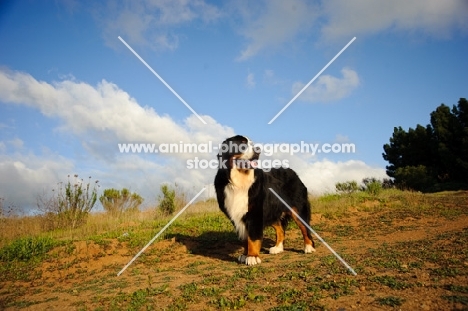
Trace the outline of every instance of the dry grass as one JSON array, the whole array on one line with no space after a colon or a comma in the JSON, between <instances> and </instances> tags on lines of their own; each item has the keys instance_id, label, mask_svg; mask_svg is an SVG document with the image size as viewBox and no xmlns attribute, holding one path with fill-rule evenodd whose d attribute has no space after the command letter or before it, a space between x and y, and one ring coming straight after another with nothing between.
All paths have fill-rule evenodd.
<instances>
[{"instance_id":1,"label":"dry grass","mask_svg":"<svg viewBox=\"0 0 468 311\"><path fill-rule=\"evenodd\" d=\"M123 231L136 227L149 228L156 221L167 221L174 216L166 216L156 208L149 208L143 211L123 213L117 217L104 212L92 212L87 219L86 224L75 229L66 229L46 230L48 218L40 215L34 216L0 216L0 248L18 238L27 237L46 236L61 240L80 240L108 232ZM309 199L311 203L313 215L320 215L329 219L345 217L354 211L375 212L384 208L412 210L423 212L427 209L439 206L452 206L465 199L467 192L460 192L425 194L419 192L403 191L388 188L375 197L364 192L358 192L347 195L327 194L320 196L310 196ZM184 219L200 214L210 214L220 212L216 199L209 199L204 201L199 201L192 204L180 218ZM187 194L177 195L177 212L187 204ZM449 208L441 212L450 213Z\"/></svg>"},{"instance_id":2,"label":"dry grass","mask_svg":"<svg viewBox=\"0 0 468 311\"><path fill-rule=\"evenodd\" d=\"M346 195L332 194L327 194L320 196L309 196L312 208L312 214L321 214L325 217L332 218L340 217L348 215L350 211L376 212L385 208L397 209L403 209L422 212L430 208L456 205L463 202L466 198L466 191L444 192L427 194L419 192L409 191L403 191L395 189L385 189L377 196L370 195L364 192L358 192Z\"/></svg>"},{"instance_id":3,"label":"dry grass","mask_svg":"<svg viewBox=\"0 0 468 311\"><path fill-rule=\"evenodd\" d=\"M80 240L89 238L89 237L107 232L122 231L135 227L147 227L156 220L164 221L169 219L174 216L167 216L162 213L156 208L150 208L142 211L122 213L121 215L115 216L105 212L95 212L90 214L87 218L85 225L79 227L74 229L65 229L47 230L47 225L49 221L48 217L43 215L29 216L13 216L0 218L0 248L14 240L25 237L29 237L46 236L61 240ZM195 214L218 212L218 208L216 200L211 199L192 204L180 218L185 218ZM178 211L188 203L179 198L177 206Z\"/></svg>"},{"instance_id":4,"label":"dry grass","mask_svg":"<svg viewBox=\"0 0 468 311\"><path fill-rule=\"evenodd\" d=\"M465 282L468 271L467 242L468 192L456 192L432 194L386 190L374 196L364 193L310 197L314 216L320 215L320 220L311 225L359 274L353 277L321 243L317 243L317 252L309 257L301 253L302 239L298 230L288 230L287 246L284 253L270 256L267 251L274 241L274 232L266 231L261 265L250 267L238 264L236 260L243 248L227 218L219 211L215 200L202 201L191 205L145 253L119 278L115 274L174 216L165 216L155 208L114 217L104 213L94 213L89 216L85 225L73 230L43 231L40 217L2 217L1 224L0 269L0 309L13 310L25 308L29 310L61 309L74 310L219 310L233 309L256 310L392 310L398 308L405 310L465 310L468 305L468 289Z\"/></svg>"}]
</instances>

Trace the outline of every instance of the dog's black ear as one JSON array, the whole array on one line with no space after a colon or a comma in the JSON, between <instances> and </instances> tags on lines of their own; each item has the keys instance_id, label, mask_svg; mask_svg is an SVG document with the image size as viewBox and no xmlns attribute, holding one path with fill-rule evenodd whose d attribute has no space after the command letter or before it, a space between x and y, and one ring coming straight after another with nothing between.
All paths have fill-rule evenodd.
<instances>
[{"instance_id":1,"label":"dog's black ear","mask_svg":"<svg viewBox=\"0 0 468 311\"><path fill-rule=\"evenodd\" d=\"M227 140L226 140L222 142L219 147L218 152L218 156L217 154L218 159L222 158L223 156L223 155L227 149Z\"/></svg>"},{"instance_id":2,"label":"dog's black ear","mask_svg":"<svg viewBox=\"0 0 468 311\"><path fill-rule=\"evenodd\" d=\"M227 168L227 165L229 165L229 157L230 157L228 145L228 140L224 140L219 147L219 151L217 156L218 160L218 166L220 169L225 168Z\"/></svg>"}]
</instances>

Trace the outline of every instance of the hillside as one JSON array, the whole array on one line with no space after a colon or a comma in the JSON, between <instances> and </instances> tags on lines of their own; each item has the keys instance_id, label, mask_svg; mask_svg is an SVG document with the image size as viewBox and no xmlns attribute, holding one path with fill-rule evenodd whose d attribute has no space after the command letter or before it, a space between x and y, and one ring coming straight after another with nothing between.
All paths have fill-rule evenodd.
<instances>
[{"instance_id":1,"label":"hillside","mask_svg":"<svg viewBox=\"0 0 468 311\"><path fill-rule=\"evenodd\" d=\"M2 218L0 285L0 310L202 310L236 309L247 310L394 310L468 310L468 192L450 192L435 194L425 194L387 190L375 197L359 194L338 196L334 195L312 198L313 214L312 228L353 267L358 276L354 276L316 239L317 253L303 255L301 236L296 226L291 224L286 237L285 253L270 255L265 251L273 244L274 230L267 230L263 246L262 264L252 267L237 264L236 259L242 249L228 220L211 206L208 210L188 213L175 222L167 231L162 239L158 240L120 276L116 276L126 263L166 224L168 219L156 219L148 212L113 220L101 214L92 215L85 226L75 231L26 233L12 234L12 228L19 227L20 219Z\"/></svg>"}]
</instances>

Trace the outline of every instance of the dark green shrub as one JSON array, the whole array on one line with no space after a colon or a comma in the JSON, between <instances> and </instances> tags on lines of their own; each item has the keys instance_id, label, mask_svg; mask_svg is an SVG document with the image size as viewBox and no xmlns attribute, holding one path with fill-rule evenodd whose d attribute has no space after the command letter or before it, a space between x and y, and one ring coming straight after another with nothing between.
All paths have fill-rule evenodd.
<instances>
[{"instance_id":1,"label":"dark green shrub","mask_svg":"<svg viewBox=\"0 0 468 311\"><path fill-rule=\"evenodd\" d=\"M169 215L173 214L175 212L176 206L175 201L176 197L176 193L175 190L170 187L166 184L162 184L160 189L162 194L159 197L159 207L164 214Z\"/></svg>"}]
</instances>

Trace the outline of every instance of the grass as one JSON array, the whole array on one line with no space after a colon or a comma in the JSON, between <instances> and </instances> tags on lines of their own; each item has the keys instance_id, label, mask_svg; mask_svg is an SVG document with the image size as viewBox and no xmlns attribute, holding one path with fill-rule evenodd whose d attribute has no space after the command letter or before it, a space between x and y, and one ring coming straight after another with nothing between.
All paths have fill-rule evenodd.
<instances>
[{"instance_id":1,"label":"grass","mask_svg":"<svg viewBox=\"0 0 468 311\"><path fill-rule=\"evenodd\" d=\"M35 257L41 257L56 246L61 244L49 237L27 237L14 240L9 244L0 249L0 261L10 261L14 260L27 261Z\"/></svg>"},{"instance_id":2,"label":"grass","mask_svg":"<svg viewBox=\"0 0 468 311\"><path fill-rule=\"evenodd\" d=\"M405 300L399 297L392 296L388 296L386 297L382 297L377 299L378 304L382 306L387 306L394 307L401 306L402 304Z\"/></svg>"},{"instance_id":3,"label":"grass","mask_svg":"<svg viewBox=\"0 0 468 311\"><path fill-rule=\"evenodd\" d=\"M468 305L466 279L468 275L468 227L451 229L450 225L468 214L468 194L464 192L424 194L390 189L373 196L361 192L345 195L332 194L310 198L314 216L321 215L311 226L359 273L353 277L342 264L319 243L316 255L301 254L302 239L293 223L288 230L286 252L273 256L262 254L262 264L251 268L237 264L235 259L242 248L228 219L216 209L215 202L199 202L172 224L158 241L145 251L122 276L117 278L116 273L171 219L151 210L114 217L104 214L91 214L84 226L71 230L43 231L37 223L41 221L40 216L1 218L1 224L11 232L0 232L0 309L47 308L59 302L68 309L83 310L184 310L197 309L220 310L244 309L281 310L312 310L363 309L367 307L417 309L421 307L414 300L432 299L439 309L465 309ZM275 238L274 231L268 228L265 234L264 248L270 247ZM441 221L445 223L444 232L437 229ZM421 232L426 235L413 236L414 232ZM392 241L391 236L401 237Z\"/></svg>"}]
</instances>

